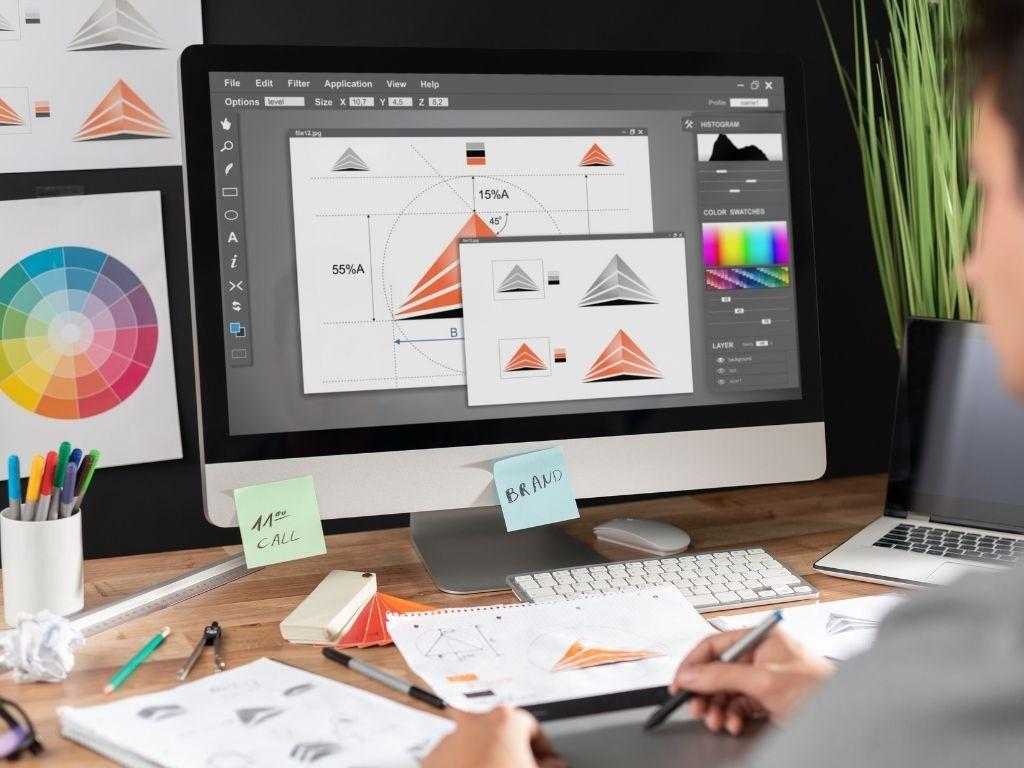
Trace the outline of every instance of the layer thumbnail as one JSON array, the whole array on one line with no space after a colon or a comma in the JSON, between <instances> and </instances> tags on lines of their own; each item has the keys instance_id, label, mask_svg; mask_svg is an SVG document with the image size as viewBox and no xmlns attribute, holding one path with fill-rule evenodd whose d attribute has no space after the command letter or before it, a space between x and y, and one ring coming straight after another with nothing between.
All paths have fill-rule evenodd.
<instances>
[{"instance_id":1,"label":"layer thumbnail","mask_svg":"<svg viewBox=\"0 0 1024 768\"><path fill-rule=\"evenodd\" d=\"M633 650L612 648L590 643L584 640L576 640L566 651L553 667L551 671L577 670L612 664L636 661L644 659L662 656L663 654L653 651L638 649Z\"/></svg>"},{"instance_id":2,"label":"layer thumbnail","mask_svg":"<svg viewBox=\"0 0 1024 768\"><path fill-rule=\"evenodd\" d=\"M332 171L369 171L370 169L358 154L350 147L348 146L332 167Z\"/></svg>"},{"instance_id":3,"label":"layer thumbnail","mask_svg":"<svg viewBox=\"0 0 1024 768\"><path fill-rule=\"evenodd\" d=\"M585 382L610 381L620 381L636 379L661 378L662 374L655 364L629 336L624 330L619 330L590 368L583 380Z\"/></svg>"},{"instance_id":4,"label":"layer thumbnail","mask_svg":"<svg viewBox=\"0 0 1024 768\"><path fill-rule=\"evenodd\" d=\"M397 318L408 319L426 317L450 317L461 316L462 298L459 265L459 241L464 238L494 238L497 234L474 212L413 288L405 301L393 315Z\"/></svg>"},{"instance_id":5,"label":"layer thumbnail","mask_svg":"<svg viewBox=\"0 0 1024 768\"><path fill-rule=\"evenodd\" d=\"M158 49L166 47L155 27L127 0L103 0L96 9L82 25L67 47L69 51L136 49Z\"/></svg>"},{"instance_id":6,"label":"layer thumbnail","mask_svg":"<svg viewBox=\"0 0 1024 768\"><path fill-rule=\"evenodd\" d=\"M616 254L593 283L579 303L580 307L640 304L657 304L658 300L653 293L621 256Z\"/></svg>"},{"instance_id":7,"label":"layer thumbnail","mask_svg":"<svg viewBox=\"0 0 1024 768\"><path fill-rule=\"evenodd\" d=\"M497 289L498 293L527 292L534 292L539 291L539 287L520 265L516 264L509 273L499 285Z\"/></svg>"},{"instance_id":8,"label":"layer thumbnail","mask_svg":"<svg viewBox=\"0 0 1024 768\"><path fill-rule=\"evenodd\" d=\"M24 121L20 114L9 104L0 98L0 126L23 125Z\"/></svg>"},{"instance_id":9,"label":"layer thumbnail","mask_svg":"<svg viewBox=\"0 0 1024 768\"><path fill-rule=\"evenodd\" d=\"M595 143L591 147L583 157L579 165L584 167L591 166L613 166L614 164L611 159L599 145Z\"/></svg>"},{"instance_id":10,"label":"layer thumbnail","mask_svg":"<svg viewBox=\"0 0 1024 768\"><path fill-rule=\"evenodd\" d=\"M122 80L118 80L85 121L74 137L76 141L119 138L163 138L171 135L165 123L155 111L132 89Z\"/></svg>"},{"instance_id":11,"label":"layer thumbnail","mask_svg":"<svg viewBox=\"0 0 1024 768\"><path fill-rule=\"evenodd\" d=\"M547 366L526 343L523 342L504 368L505 372L511 372L527 370L547 370Z\"/></svg>"},{"instance_id":12,"label":"layer thumbnail","mask_svg":"<svg viewBox=\"0 0 1024 768\"><path fill-rule=\"evenodd\" d=\"M787 223L781 222L745 222L703 223L703 246L705 267L739 267L785 265L790 262L790 245Z\"/></svg>"}]
</instances>

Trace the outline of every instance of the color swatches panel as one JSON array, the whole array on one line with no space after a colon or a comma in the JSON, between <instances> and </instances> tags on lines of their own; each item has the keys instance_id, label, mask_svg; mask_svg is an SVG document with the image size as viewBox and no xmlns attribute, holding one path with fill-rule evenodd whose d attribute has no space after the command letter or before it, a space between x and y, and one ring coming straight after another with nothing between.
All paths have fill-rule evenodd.
<instances>
[{"instance_id":1,"label":"color swatches panel","mask_svg":"<svg viewBox=\"0 0 1024 768\"><path fill-rule=\"evenodd\" d=\"M39 415L59 419L79 419L107 412L129 397L144 380L155 358L158 333L156 311L148 291L133 271L117 259L99 251L80 247L59 247L40 251L19 261L0 277L0 390L16 404Z\"/></svg>"},{"instance_id":2,"label":"color swatches panel","mask_svg":"<svg viewBox=\"0 0 1024 768\"><path fill-rule=\"evenodd\" d=\"M783 288L790 286L790 272L789 267L741 267L737 268L709 268L705 270L705 289L711 291L721 291L745 289L760 289Z\"/></svg>"},{"instance_id":3,"label":"color swatches panel","mask_svg":"<svg viewBox=\"0 0 1024 768\"><path fill-rule=\"evenodd\" d=\"M786 265L790 263L790 242L787 224L783 222L761 222L739 223L703 223L703 246L705 267L741 267Z\"/></svg>"}]
</instances>

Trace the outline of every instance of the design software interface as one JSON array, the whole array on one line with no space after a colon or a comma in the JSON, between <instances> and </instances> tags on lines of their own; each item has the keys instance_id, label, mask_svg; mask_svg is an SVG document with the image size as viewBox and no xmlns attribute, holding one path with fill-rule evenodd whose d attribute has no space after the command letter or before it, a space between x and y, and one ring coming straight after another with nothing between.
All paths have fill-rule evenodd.
<instances>
[{"instance_id":1,"label":"design software interface","mask_svg":"<svg viewBox=\"0 0 1024 768\"><path fill-rule=\"evenodd\" d=\"M234 435L782 400L800 398L795 282L800 279L800 253L793 253L783 78L757 77L232 73L211 74L229 422Z\"/></svg>"}]
</instances>

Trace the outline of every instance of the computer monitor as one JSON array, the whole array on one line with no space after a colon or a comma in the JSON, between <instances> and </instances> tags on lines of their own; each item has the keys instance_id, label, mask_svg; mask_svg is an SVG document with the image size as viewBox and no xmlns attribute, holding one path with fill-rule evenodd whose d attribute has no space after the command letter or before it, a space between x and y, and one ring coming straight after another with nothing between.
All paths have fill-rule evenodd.
<instances>
[{"instance_id":1,"label":"computer monitor","mask_svg":"<svg viewBox=\"0 0 1024 768\"><path fill-rule=\"evenodd\" d=\"M413 538L440 587L456 591L502 586L507 573L601 559L587 548L565 549L549 531L494 536L496 496L490 467L495 459L555 444L563 447L576 497L602 497L814 479L824 472L825 458L802 71L792 57L760 55L195 46L184 50L180 65L205 511L213 525L236 525L232 488L312 474L324 518L412 512Z\"/></svg>"}]
</instances>

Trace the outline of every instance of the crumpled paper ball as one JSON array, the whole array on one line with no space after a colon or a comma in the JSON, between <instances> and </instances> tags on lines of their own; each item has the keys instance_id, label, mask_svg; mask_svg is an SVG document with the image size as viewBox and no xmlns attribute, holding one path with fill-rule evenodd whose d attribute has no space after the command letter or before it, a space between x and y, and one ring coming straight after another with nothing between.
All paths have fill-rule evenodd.
<instances>
[{"instance_id":1,"label":"crumpled paper ball","mask_svg":"<svg viewBox=\"0 0 1024 768\"><path fill-rule=\"evenodd\" d=\"M15 682L58 682L66 679L74 664L74 651L86 642L84 636L65 618L45 610L34 615L24 613L19 615L15 628L0 632L0 671L11 671Z\"/></svg>"}]
</instances>

